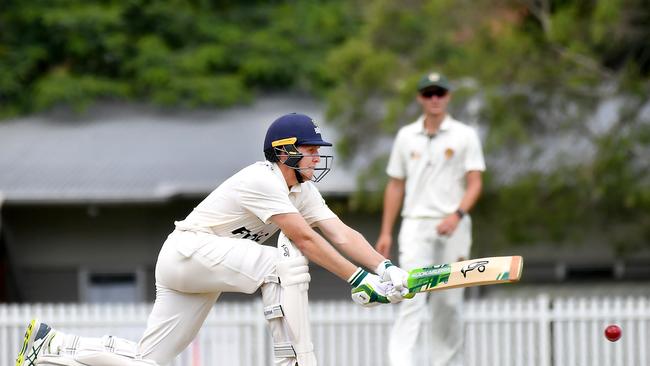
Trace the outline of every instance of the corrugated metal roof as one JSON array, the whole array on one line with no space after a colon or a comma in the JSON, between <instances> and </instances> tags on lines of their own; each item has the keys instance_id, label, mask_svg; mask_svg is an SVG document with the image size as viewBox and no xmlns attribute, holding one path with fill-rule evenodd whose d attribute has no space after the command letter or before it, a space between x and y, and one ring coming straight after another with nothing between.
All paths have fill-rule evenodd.
<instances>
[{"instance_id":1,"label":"corrugated metal roof","mask_svg":"<svg viewBox=\"0 0 650 366\"><path fill-rule=\"evenodd\" d=\"M136 105L106 104L96 106L81 114L62 111L0 122L0 191L8 202L76 202L99 201L151 201L165 200L176 195L202 195L209 192L230 175L254 161L263 160L262 145L267 126L280 115L293 111L307 114L318 120L323 121L323 107L313 100L288 96L263 98L253 105L217 111L168 111ZM354 189L354 178L342 166L338 166L319 185L322 192L332 194L349 192ZM333 130L322 123L324 137L335 140Z\"/></svg>"}]
</instances>

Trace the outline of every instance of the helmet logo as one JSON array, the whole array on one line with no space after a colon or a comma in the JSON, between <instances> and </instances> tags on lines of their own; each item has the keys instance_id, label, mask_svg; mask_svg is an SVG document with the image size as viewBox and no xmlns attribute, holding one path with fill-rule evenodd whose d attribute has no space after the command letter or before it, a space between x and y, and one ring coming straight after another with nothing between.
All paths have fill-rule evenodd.
<instances>
[{"instance_id":1,"label":"helmet logo","mask_svg":"<svg viewBox=\"0 0 650 366\"><path fill-rule=\"evenodd\" d=\"M321 131L319 126L312 118L311 122L313 123L314 127L314 129L315 133L320 134L321 134Z\"/></svg>"},{"instance_id":2,"label":"helmet logo","mask_svg":"<svg viewBox=\"0 0 650 366\"><path fill-rule=\"evenodd\" d=\"M428 76L429 81L434 82L436 82L440 80L440 74L438 73L430 73Z\"/></svg>"}]
</instances>

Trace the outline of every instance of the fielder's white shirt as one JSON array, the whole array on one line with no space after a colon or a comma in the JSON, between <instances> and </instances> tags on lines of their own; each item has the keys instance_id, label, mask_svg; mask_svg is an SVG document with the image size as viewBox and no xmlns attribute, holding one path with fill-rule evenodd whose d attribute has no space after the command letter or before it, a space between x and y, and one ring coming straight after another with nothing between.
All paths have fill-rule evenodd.
<instances>
[{"instance_id":1,"label":"fielder's white shirt","mask_svg":"<svg viewBox=\"0 0 650 366\"><path fill-rule=\"evenodd\" d=\"M289 189L277 164L266 161L255 163L243 169L225 181L210 194L189 214L185 220L176 222L176 228L180 230L204 232L223 237L248 239L262 243L279 229L269 220L274 214L299 213L309 225L325 219L336 217L326 204L316 186L310 181L294 185Z\"/></svg>"},{"instance_id":2,"label":"fielder's white shirt","mask_svg":"<svg viewBox=\"0 0 650 366\"><path fill-rule=\"evenodd\" d=\"M406 179L405 194L402 216L408 218L441 218L456 211L465 193L465 176L468 171L485 171L485 163L479 137L475 130L447 115L434 136L428 136L424 124L424 115L412 123L401 128L396 137L391 153L386 171L389 176L398 179Z\"/></svg>"}]
</instances>

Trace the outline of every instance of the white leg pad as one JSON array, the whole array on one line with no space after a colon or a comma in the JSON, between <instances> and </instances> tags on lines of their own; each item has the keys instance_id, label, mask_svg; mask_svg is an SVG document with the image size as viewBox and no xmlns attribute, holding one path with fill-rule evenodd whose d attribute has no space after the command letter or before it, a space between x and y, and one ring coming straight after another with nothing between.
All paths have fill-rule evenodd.
<instances>
[{"instance_id":1,"label":"white leg pad","mask_svg":"<svg viewBox=\"0 0 650 366\"><path fill-rule=\"evenodd\" d=\"M77 362L73 360L73 359L69 357L59 356L45 356L37 358L36 365L41 366L89 366Z\"/></svg>"},{"instance_id":2,"label":"white leg pad","mask_svg":"<svg viewBox=\"0 0 650 366\"><path fill-rule=\"evenodd\" d=\"M131 341L111 336L105 336L101 338L81 337L72 335L58 334L50 343L48 352L44 352L42 356L38 358L37 365L50 366L50 365L63 366L158 366L157 363L151 360L141 359L137 354L137 344Z\"/></svg>"},{"instance_id":3,"label":"white leg pad","mask_svg":"<svg viewBox=\"0 0 650 366\"><path fill-rule=\"evenodd\" d=\"M268 320L274 342L274 352L276 359L275 366L294 366L296 362L300 366L317 366L316 360L313 350L308 305L308 292L310 277L308 270L307 261L285 236L281 234L278 245L282 259L276 263L277 277L269 276L262 287L265 316ZM285 256L287 245L291 245L292 255L300 254L299 256Z\"/></svg>"}]
</instances>

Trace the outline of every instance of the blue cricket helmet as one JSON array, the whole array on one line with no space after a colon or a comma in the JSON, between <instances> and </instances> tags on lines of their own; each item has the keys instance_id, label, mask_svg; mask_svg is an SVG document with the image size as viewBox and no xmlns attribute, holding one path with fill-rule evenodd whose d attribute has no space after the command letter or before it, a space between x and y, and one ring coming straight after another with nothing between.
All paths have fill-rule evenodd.
<instances>
[{"instance_id":1,"label":"blue cricket helmet","mask_svg":"<svg viewBox=\"0 0 650 366\"><path fill-rule=\"evenodd\" d=\"M280 146L289 145L301 146L304 145L327 146L332 146L332 144L323 140L321 134L320 128L311 117L303 114L295 113L290 113L277 118L270 126L267 131L264 143L264 151Z\"/></svg>"},{"instance_id":2,"label":"blue cricket helmet","mask_svg":"<svg viewBox=\"0 0 650 366\"><path fill-rule=\"evenodd\" d=\"M299 162L305 156L297 150L297 146L311 145L312 146L332 146L332 144L322 139L320 128L316 122L310 117L306 115L297 113L290 113L277 118L269 127L266 134L264 142L264 153L267 160L273 162L280 162L279 154L288 157L281 163L294 169L299 183L303 183L303 177L298 166ZM329 155L318 155L325 163L325 167L317 167L313 169L320 173L314 176L311 180L318 182L329 172L333 156Z\"/></svg>"}]
</instances>

